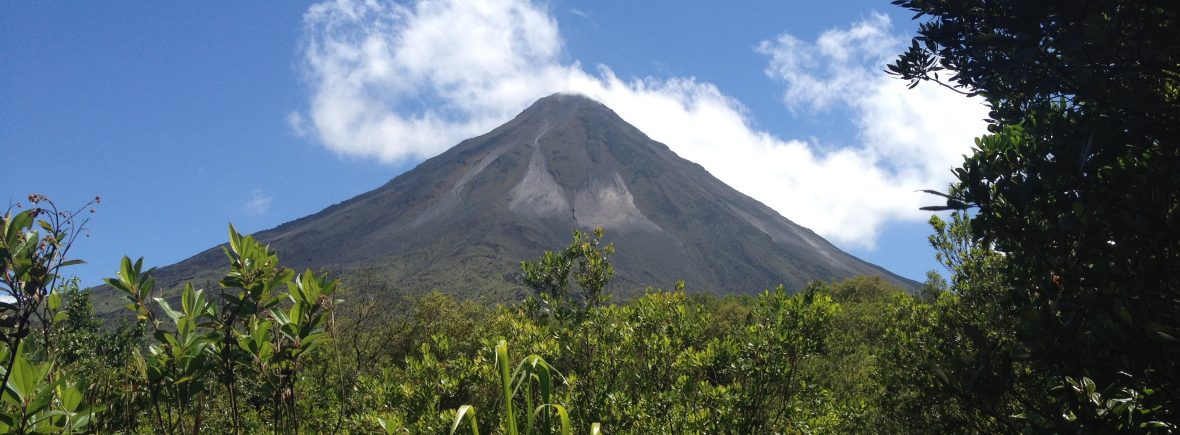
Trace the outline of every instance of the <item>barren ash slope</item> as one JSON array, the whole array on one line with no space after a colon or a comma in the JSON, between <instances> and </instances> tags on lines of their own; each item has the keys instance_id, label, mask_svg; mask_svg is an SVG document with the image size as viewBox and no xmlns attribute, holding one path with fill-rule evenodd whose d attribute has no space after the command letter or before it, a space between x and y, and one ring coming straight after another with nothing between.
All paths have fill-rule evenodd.
<instances>
[{"instance_id":1,"label":"barren ash slope","mask_svg":"<svg viewBox=\"0 0 1180 435\"><path fill-rule=\"evenodd\" d=\"M679 157L666 146L651 139L602 104L581 95L557 94L540 99L514 119L484 135L466 140L380 187L311 215L254 235L274 248L285 266L345 273L366 268L394 286L409 291L439 290L465 297L493 300L514 300L528 293L518 282L519 261L568 245L573 230L604 226L607 240L616 244L616 277L609 289L625 298L648 286L669 286L682 278L691 288L716 293L754 293L781 283L795 290L814 280L832 280L858 275L878 275L907 288L917 284L845 253L811 231L792 222L766 206L719 181L700 166ZM228 265L220 246L156 271L157 282L170 288L184 281L216 281Z\"/></svg>"}]
</instances>

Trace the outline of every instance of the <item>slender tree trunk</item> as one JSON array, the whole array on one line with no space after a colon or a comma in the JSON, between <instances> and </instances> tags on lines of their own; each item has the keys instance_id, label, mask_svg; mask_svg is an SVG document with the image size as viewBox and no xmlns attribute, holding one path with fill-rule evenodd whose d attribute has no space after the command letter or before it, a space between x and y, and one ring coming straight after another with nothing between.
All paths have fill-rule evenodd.
<instances>
[{"instance_id":1,"label":"slender tree trunk","mask_svg":"<svg viewBox=\"0 0 1180 435\"><path fill-rule=\"evenodd\" d=\"M233 433L239 435L242 433L240 423L240 419L237 400L236 380L231 356L232 348L236 343L232 339L233 325L236 320L236 313L231 313L223 324L220 326L226 329L223 334L222 348L221 351L222 363L225 370L225 377L224 382L229 395Z\"/></svg>"},{"instance_id":2,"label":"slender tree trunk","mask_svg":"<svg viewBox=\"0 0 1180 435\"><path fill-rule=\"evenodd\" d=\"M335 355L337 372L337 381L340 387L340 408L337 414L337 421L332 432L337 433L341 428L348 401L347 392L348 388L344 380L343 367L343 363L339 346L337 339L337 326L335 314L336 314L335 305L330 305L331 309L329 320L329 329Z\"/></svg>"}]
</instances>

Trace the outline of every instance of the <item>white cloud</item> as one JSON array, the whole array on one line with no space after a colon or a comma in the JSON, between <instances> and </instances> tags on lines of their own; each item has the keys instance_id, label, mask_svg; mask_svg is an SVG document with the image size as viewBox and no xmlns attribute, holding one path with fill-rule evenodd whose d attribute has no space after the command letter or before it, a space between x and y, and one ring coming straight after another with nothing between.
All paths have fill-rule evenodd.
<instances>
[{"instance_id":1,"label":"white cloud","mask_svg":"<svg viewBox=\"0 0 1180 435\"><path fill-rule=\"evenodd\" d=\"M353 2L340 0L313 5L305 15L305 40L304 55L306 79L313 87L309 118L320 141L341 153L376 157L386 161L417 160L432 156L463 139L484 133L519 111L566 73L566 69L553 61L562 51L555 20L542 8L527 2L511 0L463 1L423 1L410 6L378 1Z\"/></svg>"},{"instance_id":2,"label":"white cloud","mask_svg":"<svg viewBox=\"0 0 1180 435\"><path fill-rule=\"evenodd\" d=\"M466 138L481 134L510 119L534 100L554 92L580 92L605 103L631 123L686 158L699 163L723 181L839 244L870 247L887 221L924 219L917 207L930 200L913 191L946 186L950 169L983 129L984 109L977 103L929 85L906 91L904 82L888 78L882 71L885 61L900 51L900 38L892 34L888 17L877 14L843 29L828 30L812 43L787 34L759 44L757 50L769 57L768 75L785 83L784 101L795 111L824 111L840 105L852 111L862 144L844 148L821 147L813 140L783 139L753 128L745 108L711 84L683 77L622 80L604 65L587 72L579 63L561 63L562 42L557 25L545 6L526 0L467 2L456 0L422 1L409 6L372 1L356 2L342 0L316 4L305 14L305 76L313 91L307 116L291 115L292 126L306 132L337 152L396 162L428 158Z\"/></svg>"},{"instance_id":3,"label":"white cloud","mask_svg":"<svg viewBox=\"0 0 1180 435\"><path fill-rule=\"evenodd\" d=\"M288 113L287 119L288 124L298 136L308 136L312 133L306 123L306 122L301 113L294 111Z\"/></svg>"},{"instance_id":4,"label":"white cloud","mask_svg":"<svg viewBox=\"0 0 1180 435\"><path fill-rule=\"evenodd\" d=\"M814 43L804 42L789 34L780 35L773 41L762 41L757 50L771 58L766 74L787 83L783 101L794 110L825 111L838 103L853 109L862 145L860 152L889 171L899 181L909 177L946 182L949 168L959 162L962 154L968 153L973 138L985 132L983 120L987 114L981 98L970 99L935 86L922 86L908 90L906 82L888 76L882 70L903 48L903 40L891 32L890 18L875 12L870 18L853 24L848 28L825 31Z\"/></svg>"},{"instance_id":5,"label":"white cloud","mask_svg":"<svg viewBox=\"0 0 1180 435\"><path fill-rule=\"evenodd\" d=\"M266 213L269 209L272 199L272 198L266 195L259 189L253 189L250 197L243 205L244 210L251 215L261 215Z\"/></svg>"},{"instance_id":6,"label":"white cloud","mask_svg":"<svg viewBox=\"0 0 1180 435\"><path fill-rule=\"evenodd\" d=\"M571 8L567 11L571 14L585 19L589 19L590 18L590 14L586 12L576 8Z\"/></svg>"}]
</instances>

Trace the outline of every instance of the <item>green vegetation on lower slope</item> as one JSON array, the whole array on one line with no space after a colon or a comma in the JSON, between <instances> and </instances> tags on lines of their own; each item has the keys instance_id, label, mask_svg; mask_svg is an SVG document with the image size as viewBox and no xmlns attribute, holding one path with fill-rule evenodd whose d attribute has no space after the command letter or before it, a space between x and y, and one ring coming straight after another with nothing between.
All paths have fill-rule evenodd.
<instances>
[{"instance_id":1,"label":"green vegetation on lower slope","mask_svg":"<svg viewBox=\"0 0 1180 435\"><path fill-rule=\"evenodd\" d=\"M602 232L576 233L570 246L521 263L524 280L536 293L519 304L490 306L436 292L418 296L392 294L375 301L379 283L362 275L342 282L307 271L300 274L282 267L276 252L231 228L227 271L214 290L187 286L176 305L154 296L154 281L139 261L125 259L110 284L123 293L134 320L104 327L95 317L88 293L59 275L67 260L70 236L81 228L72 215L34 209L2 217L3 291L14 299L0 306L4 386L0 430L17 433L374 432L568 433L586 431L617 433L983 433L1071 429L1172 431L1166 391L1100 388L1088 377L1061 379L1039 362L1022 355L1021 312L1003 302L1002 285L1010 258L972 242L969 220L959 212L949 223L934 217L932 243L952 274L949 285L934 273L916 296L873 276L810 285L793 293L781 286L754 296L689 295L681 281L672 290L652 289L627 303L611 303L606 288L613 274L613 246L602 244ZM1089 420L1059 418L1092 412Z\"/></svg>"},{"instance_id":2,"label":"green vegetation on lower slope","mask_svg":"<svg viewBox=\"0 0 1180 435\"><path fill-rule=\"evenodd\" d=\"M512 433L515 424L523 431L600 428L607 432L856 432L897 424L880 406L889 388L880 383L879 355L887 349L885 317L875 314L914 298L876 278L858 278L834 284L817 283L793 294L782 287L755 296L717 298L656 289L623 305L609 303L604 290L614 272L608 259L614 248L599 244L603 233L576 234L570 247L522 264L526 281L539 292L519 305L490 307L436 293L377 302L352 294L372 294L359 279L346 286L310 272L298 274L281 266L275 252L231 228L227 271L215 290L187 286L178 305L153 297L153 280L140 261L125 260L109 284L123 292L134 321L105 328L94 318L88 292L78 290L75 282L50 283L67 261L69 222L45 222L46 235L34 230L36 213L28 211L3 217L5 290L20 297L13 306L30 315L5 324L7 381L0 423L9 432L370 432L381 429L426 433L478 426L486 431ZM505 378L507 354L529 355Z\"/></svg>"}]
</instances>

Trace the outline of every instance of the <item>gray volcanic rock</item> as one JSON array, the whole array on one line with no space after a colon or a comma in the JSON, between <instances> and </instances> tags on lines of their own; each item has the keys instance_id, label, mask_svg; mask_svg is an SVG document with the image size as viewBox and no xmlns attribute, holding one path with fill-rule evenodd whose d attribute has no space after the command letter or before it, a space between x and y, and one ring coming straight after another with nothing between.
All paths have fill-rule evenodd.
<instances>
[{"instance_id":1,"label":"gray volcanic rock","mask_svg":"<svg viewBox=\"0 0 1180 435\"><path fill-rule=\"evenodd\" d=\"M568 245L572 230L604 226L607 240L616 243L616 277L608 289L625 298L648 286L670 286L681 278L693 289L718 293L753 293L781 284L797 290L810 281L839 279L856 275L877 275L908 288L916 284L845 253L811 231L789 221L765 205L727 186L696 164L679 157L666 146L651 139L602 104L580 95L555 94L539 100L514 119L486 134L465 141L393 179L386 185L313 214L254 235L274 248L285 266L347 273L366 268L396 287L411 291L439 290L461 296L493 300L514 300L529 292L518 283L519 262ZM186 281L216 281L228 266L219 246L155 272L160 284L170 287Z\"/></svg>"}]
</instances>

